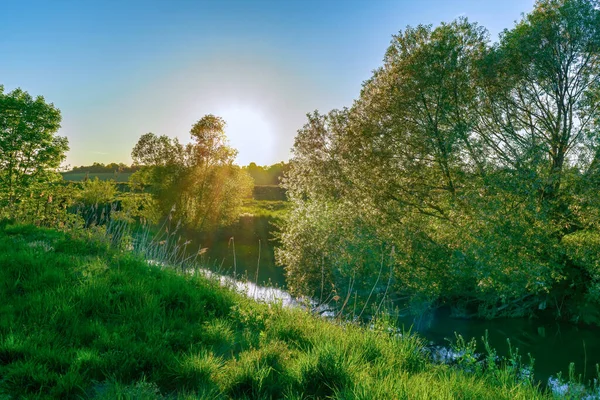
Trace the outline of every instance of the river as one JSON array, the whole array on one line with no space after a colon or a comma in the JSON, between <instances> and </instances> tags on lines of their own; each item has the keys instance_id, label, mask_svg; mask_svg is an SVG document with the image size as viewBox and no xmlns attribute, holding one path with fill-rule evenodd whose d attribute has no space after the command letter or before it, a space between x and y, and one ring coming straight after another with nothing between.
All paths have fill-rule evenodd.
<instances>
[{"instance_id":1,"label":"river","mask_svg":"<svg viewBox=\"0 0 600 400\"><path fill-rule=\"evenodd\" d=\"M533 357L535 378L541 382L546 383L549 377L561 372L563 377L568 377L569 363L575 363L576 374L585 375L585 380L597 378L596 364L600 364L600 328L574 325L567 322L546 318L526 319L498 319L490 320L453 318L446 310L439 310L417 317L402 317L399 322L405 329L417 332L426 339L431 347L440 346L448 347L451 341L455 341L455 334L460 334L466 339L477 338L479 352L484 352L481 338L487 334L489 344L497 351L498 356L509 356L508 338L513 350L517 349L526 364L529 360L528 354ZM269 296L281 299L285 302L292 298L286 291L284 268L275 264L274 249L276 244L272 241L272 232L274 228L265 218L245 218L236 225L219 232L202 244L208 248L204 261L215 272L259 284L256 289L253 285L241 287L249 294L269 300ZM277 288L270 291L264 287Z\"/></svg>"}]
</instances>

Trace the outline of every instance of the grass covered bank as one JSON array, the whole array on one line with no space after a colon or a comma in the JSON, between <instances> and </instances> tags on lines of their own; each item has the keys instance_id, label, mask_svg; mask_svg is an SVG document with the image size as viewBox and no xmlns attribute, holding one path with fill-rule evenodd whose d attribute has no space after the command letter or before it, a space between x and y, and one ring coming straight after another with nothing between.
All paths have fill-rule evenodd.
<instances>
[{"instance_id":1,"label":"grass covered bank","mask_svg":"<svg viewBox=\"0 0 600 400\"><path fill-rule=\"evenodd\" d=\"M528 381L519 383L510 368L491 368L470 372L428 362L417 337L393 337L384 330L369 330L351 325L341 326L312 316L302 311L255 303L200 276L186 276L151 266L132 254L113 251L101 240L88 237L86 232L75 235L28 226L5 225L0 228L0 398L260 398L455 399L534 399L547 397Z\"/></svg>"}]
</instances>

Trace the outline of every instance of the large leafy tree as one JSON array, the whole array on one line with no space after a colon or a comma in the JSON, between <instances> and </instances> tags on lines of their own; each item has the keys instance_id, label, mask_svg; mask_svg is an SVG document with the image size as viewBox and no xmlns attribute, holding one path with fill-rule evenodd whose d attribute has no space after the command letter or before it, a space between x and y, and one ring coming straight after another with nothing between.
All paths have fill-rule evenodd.
<instances>
[{"instance_id":1,"label":"large leafy tree","mask_svg":"<svg viewBox=\"0 0 600 400\"><path fill-rule=\"evenodd\" d=\"M532 13L526 16L511 30L506 30L501 36L499 44L493 48L483 62L481 88L481 119L478 132L502 164L514 169L526 169L537 177L537 189L541 200L555 200L560 194L566 169L575 166L584 172L590 166L590 156L597 157L597 143L593 143L598 130L597 122L600 115L600 105L597 97L600 90L600 18L599 3L594 0L543 0L537 2Z\"/></svg>"},{"instance_id":2,"label":"large leafy tree","mask_svg":"<svg viewBox=\"0 0 600 400\"><path fill-rule=\"evenodd\" d=\"M52 104L47 102L40 96L34 98L20 88L5 94L4 87L0 85L0 204L11 209L26 195L31 195L31 189L38 186L59 178L56 170L65 157L65 153L68 149L68 142L66 138L56 135L61 119L60 111Z\"/></svg>"},{"instance_id":3,"label":"large leafy tree","mask_svg":"<svg viewBox=\"0 0 600 400\"><path fill-rule=\"evenodd\" d=\"M282 247L277 256L287 267L291 287L310 294L333 287L357 294L378 292L369 286L361 288L359 276L377 276L361 282L367 285L393 285L392 293L405 296L415 304L450 304L489 316L522 314L565 299L565 290L586 290L600 275L570 258L564 254L580 254L574 239L562 239L580 229L597 229L599 207L596 199L598 154L600 12L594 0L542 0L514 29L505 31L497 45L489 45L486 30L464 19L434 27L426 26L410 27L394 37L381 66L364 85L360 97L350 109L309 115L308 123L298 133L286 185L294 206L282 235ZM389 269L388 279L379 279Z\"/></svg>"},{"instance_id":4,"label":"large leafy tree","mask_svg":"<svg viewBox=\"0 0 600 400\"><path fill-rule=\"evenodd\" d=\"M371 292L371 285L395 281L398 291L413 288L434 297L459 285L450 273L449 262L452 252L450 237L460 223L457 213L463 198L475 184L474 178L482 168L481 151L470 135L476 92L473 87L474 63L485 51L486 32L464 19L434 29L426 26L410 28L396 36L386 54L384 64L364 86L360 98L351 109L332 112L324 116L313 114L296 139L289 177L286 182L290 196L296 207L282 236L283 247L279 253L280 260L287 265L292 287L307 287L311 281L313 288L350 287L358 294ZM394 262L395 280L389 274L387 264ZM364 279L377 276L388 273L387 279ZM321 286L314 281L332 279ZM362 288L355 276L363 276ZM392 247L395 255L391 261Z\"/></svg>"}]
</instances>

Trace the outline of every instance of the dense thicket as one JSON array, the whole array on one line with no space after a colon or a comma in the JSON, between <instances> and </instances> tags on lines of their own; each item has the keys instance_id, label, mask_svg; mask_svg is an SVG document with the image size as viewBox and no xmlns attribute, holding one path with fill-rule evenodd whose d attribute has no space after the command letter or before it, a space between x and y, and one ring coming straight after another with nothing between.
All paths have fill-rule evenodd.
<instances>
[{"instance_id":1,"label":"dense thicket","mask_svg":"<svg viewBox=\"0 0 600 400\"><path fill-rule=\"evenodd\" d=\"M414 311L445 304L452 305L458 314L494 316L521 315L548 308L573 318L600 322L600 199L597 194L600 187L600 12L596 0L541 0L513 29L504 31L497 43L490 43L486 29L463 18L436 27L426 26L410 27L393 37L382 65L364 85L361 94L352 107L323 115L314 112L296 138L291 168L284 183L294 207L283 231L279 260L286 266L290 287L297 292L322 296L332 290L343 300L350 298L374 299L386 294L407 301Z\"/></svg>"}]
</instances>

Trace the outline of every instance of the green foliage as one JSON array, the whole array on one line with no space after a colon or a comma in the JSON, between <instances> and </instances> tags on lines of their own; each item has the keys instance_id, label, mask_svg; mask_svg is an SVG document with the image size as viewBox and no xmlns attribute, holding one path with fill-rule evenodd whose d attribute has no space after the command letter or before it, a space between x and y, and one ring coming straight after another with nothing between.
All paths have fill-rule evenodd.
<instances>
[{"instance_id":1,"label":"green foliage","mask_svg":"<svg viewBox=\"0 0 600 400\"><path fill-rule=\"evenodd\" d=\"M80 217L70 212L70 210L75 204L78 193L78 188L71 185L65 185L64 182L55 181L53 182L39 182L34 185L30 185L28 189L28 195L23 197L12 207L0 208L0 219L4 218L42 226L48 226L66 229L82 226L83 222Z\"/></svg>"},{"instance_id":2,"label":"green foliage","mask_svg":"<svg viewBox=\"0 0 600 400\"><path fill-rule=\"evenodd\" d=\"M96 177L94 180L88 179L78 184L79 189L75 193L75 200L74 204L75 212L83 216L87 226L95 224L99 225L104 224L110 220L120 221L130 224L136 222L156 224L160 217L158 205L149 193L124 192L120 192L115 181L109 180L101 180Z\"/></svg>"},{"instance_id":3,"label":"green foliage","mask_svg":"<svg viewBox=\"0 0 600 400\"><path fill-rule=\"evenodd\" d=\"M600 323L600 232L596 231L580 231L563 237L562 243L570 260L577 269L579 273L572 279L572 284L581 286L579 296L583 298L575 305L579 308L579 312L575 314L577 319L581 318L582 322L596 324Z\"/></svg>"},{"instance_id":4,"label":"green foliage","mask_svg":"<svg viewBox=\"0 0 600 400\"><path fill-rule=\"evenodd\" d=\"M259 166L253 162L248 165L242 168L250 174L254 181L255 185L260 186L278 186L284 174L288 169L290 165L283 162L278 163L268 166Z\"/></svg>"},{"instance_id":5,"label":"green foliage","mask_svg":"<svg viewBox=\"0 0 600 400\"><path fill-rule=\"evenodd\" d=\"M55 135L60 126L61 117L60 112L53 104L46 103L43 97L39 96L35 99L21 89L17 89L9 93L4 93L4 87L0 85L0 206L14 218L19 211L15 208L23 208L22 200L33 193L43 193L46 184L60 180L60 176L56 171L60 164L65 159L65 153L68 149L68 142L66 138Z\"/></svg>"},{"instance_id":6,"label":"green foliage","mask_svg":"<svg viewBox=\"0 0 600 400\"><path fill-rule=\"evenodd\" d=\"M93 180L87 180L82 182L81 187L81 191L79 194L79 200L87 206L91 206L110 203L113 201L117 193L117 189L113 181L103 181L96 178Z\"/></svg>"},{"instance_id":7,"label":"green foliage","mask_svg":"<svg viewBox=\"0 0 600 400\"><path fill-rule=\"evenodd\" d=\"M118 210L113 214L116 219L129 223L140 222L143 224L155 224L159 221L160 217L158 205L155 199L149 193L121 193L117 199L119 206Z\"/></svg>"},{"instance_id":8,"label":"green foliage","mask_svg":"<svg viewBox=\"0 0 600 400\"><path fill-rule=\"evenodd\" d=\"M0 345L0 395L15 398L124 398L131 399L182 398L390 398L453 398L532 399L548 397L530 383L512 379L499 380L483 371L474 378L459 369L429 363L419 338L409 335L395 336L385 330L375 331L350 324L341 326L311 315L303 311L256 303L208 280L201 274L177 274L173 270L150 266L133 255L112 250L106 242L92 235L84 237L36 227L7 224L0 232Z\"/></svg>"},{"instance_id":9,"label":"green foliage","mask_svg":"<svg viewBox=\"0 0 600 400\"><path fill-rule=\"evenodd\" d=\"M489 317L530 315L555 300L593 292L594 279L584 280L576 265L579 254L565 248L564 238L576 232L598 232L600 204L597 200L600 104L600 12L595 2L584 0L539 0L533 12L501 35L499 43L491 46L484 28L463 18L436 26L410 27L393 37L382 65L364 85L360 96L349 109L309 114L307 123L297 134L289 170L283 184L293 205L281 235L282 246L277 253L279 262L287 267L288 284L298 293L321 296L333 288L341 298L354 297L377 304L381 294L405 301L417 312L440 305L469 304L463 314ZM581 312L573 308L564 313L576 318Z\"/></svg>"},{"instance_id":10,"label":"green foliage","mask_svg":"<svg viewBox=\"0 0 600 400\"><path fill-rule=\"evenodd\" d=\"M133 166L129 166L123 163L110 163L106 165L102 163L95 162L89 166L84 166L74 167L69 171L65 172L68 173L79 174L92 173L90 174L107 173L111 174L118 173L132 173L137 171L140 167Z\"/></svg>"}]
</instances>

